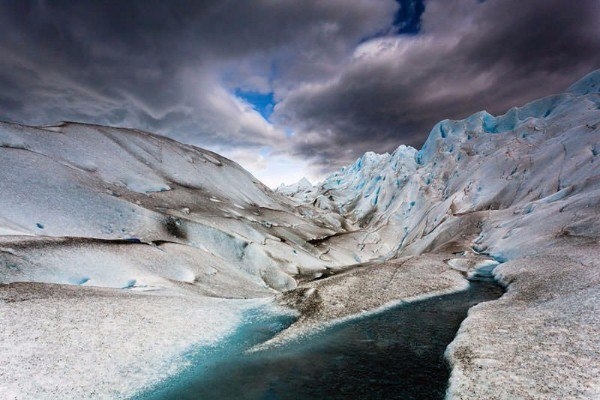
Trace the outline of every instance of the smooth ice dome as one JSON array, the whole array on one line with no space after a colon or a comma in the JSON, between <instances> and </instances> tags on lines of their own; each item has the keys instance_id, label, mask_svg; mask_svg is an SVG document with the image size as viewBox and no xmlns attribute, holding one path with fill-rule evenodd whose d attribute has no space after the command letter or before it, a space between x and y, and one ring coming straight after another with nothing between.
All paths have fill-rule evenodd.
<instances>
[{"instance_id":1,"label":"smooth ice dome","mask_svg":"<svg viewBox=\"0 0 600 400\"><path fill-rule=\"evenodd\" d=\"M140 131L71 123L39 128L3 123L0 127L0 160L5 167L0 172L3 187L0 229L15 250L4 252L4 258L25 251L30 255L17 263L28 263L29 268L3 269L0 282L26 281L81 284L113 287L171 285L166 279L202 284L206 270L223 270L233 280L253 282L254 290L269 292L269 288L280 289L296 287L291 275L298 273L299 267L318 270L326 268L316 251L306 246L305 241L335 232L327 221L332 218L316 211L313 222L306 222L300 209L273 193L235 163L213 153ZM159 271L143 258L159 259L174 248L171 266ZM80 260L83 247L89 247L83 264ZM213 291L215 286L207 283L206 290ZM42 251L39 247L40 241L45 243ZM76 253L68 257L63 252Z\"/></svg>"}]
</instances>

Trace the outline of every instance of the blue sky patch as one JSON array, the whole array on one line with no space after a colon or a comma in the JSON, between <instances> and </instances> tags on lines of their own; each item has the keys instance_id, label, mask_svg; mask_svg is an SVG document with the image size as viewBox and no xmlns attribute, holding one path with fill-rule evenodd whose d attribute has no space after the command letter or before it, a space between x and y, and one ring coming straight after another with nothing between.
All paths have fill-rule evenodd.
<instances>
[{"instance_id":1,"label":"blue sky patch","mask_svg":"<svg viewBox=\"0 0 600 400\"><path fill-rule=\"evenodd\" d=\"M240 89L236 89L234 95L248 103L258 112L262 115L265 120L269 120L273 110L275 104L273 92L266 93L262 93L254 91L245 91Z\"/></svg>"},{"instance_id":2,"label":"blue sky patch","mask_svg":"<svg viewBox=\"0 0 600 400\"><path fill-rule=\"evenodd\" d=\"M400 7L399 8L394 17L393 25L396 29L396 34L416 34L420 32L421 26L421 17L425 9L424 0L396 0Z\"/></svg>"},{"instance_id":3,"label":"blue sky patch","mask_svg":"<svg viewBox=\"0 0 600 400\"><path fill-rule=\"evenodd\" d=\"M358 43L363 43L376 38L391 35L389 34L403 35L415 35L419 33L421 29L421 17L425 10L425 0L395 0L398 4L398 9L395 13L391 29L389 27L374 34L363 38Z\"/></svg>"}]
</instances>

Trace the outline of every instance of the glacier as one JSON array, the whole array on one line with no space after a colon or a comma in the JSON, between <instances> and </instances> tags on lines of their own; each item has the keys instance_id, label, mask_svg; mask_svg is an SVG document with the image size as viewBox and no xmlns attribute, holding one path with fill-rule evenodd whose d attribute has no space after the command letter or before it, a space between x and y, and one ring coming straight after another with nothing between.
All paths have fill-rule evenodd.
<instances>
[{"instance_id":1,"label":"glacier","mask_svg":"<svg viewBox=\"0 0 600 400\"><path fill-rule=\"evenodd\" d=\"M297 309L297 321L262 346L274 346L332 324L397 304L464 289L480 269L489 270L508 291L498 300L474 306L445 355L453 368L447 395L451 399L501 398L597 398L600 394L600 317L600 217L600 70L583 78L562 94L546 97L498 116L482 111L462 120L445 120L435 125L421 150L402 145L390 154L367 153L314 186L306 180L271 191L236 163L209 151L137 130L69 122L37 127L0 122L0 327L0 398L127 398L186 367L184 353L194 346L211 346L234 332L250 309L277 315Z\"/></svg>"},{"instance_id":2,"label":"glacier","mask_svg":"<svg viewBox=\"0 0 600 400\"><path fill-rule=\"evenodd\" d=\"M0 200L0 340L3 344L0 353L0 398L129 398L142 387L177 371L184 361L179 356L192 346L215 343L234 331L249 308L265 307L279 313L272 295L297 287L293 276L324 271L332 264L318 258L322 253L307 241L336 233L344 219L313 208L299 207L264 186L235 163L216 154L144 132L67 122L53 126L31 127L8 123L0 123ZM354 259L349 253L339 265Z\"/></svg>"},{"instance_id":3,"label":"glacier","mask_svg":"<svg viewBox=\"0 0 600 400\"><path fill-rule=\"evenodd\" d=\"M375 254L386 260L406 258L412 262L437 255L452 269L471 276L479 267L491 266L497 280L508 289L500 300L478 305L472 309L446 354L452 366L452 375L447 395L449 399L511 398L595 398L599 397L600 343L597 338L600 327L598 302L600 294L599 256L600 174L598 151L600 144L600 71L595 71L572 86L565 93L541 99L496 117L484 111L458 121L446 120L436 124L421 150L401 146L392 154L367 153L352 165L339 170L311 189L305 191L307 198L291 194L296 202L338 212L360 227L343 238L347 242L350 236L361 246L365 260ZM340 241L341 237L331 237L332 246Z\"/></svg>"}]
</instances>

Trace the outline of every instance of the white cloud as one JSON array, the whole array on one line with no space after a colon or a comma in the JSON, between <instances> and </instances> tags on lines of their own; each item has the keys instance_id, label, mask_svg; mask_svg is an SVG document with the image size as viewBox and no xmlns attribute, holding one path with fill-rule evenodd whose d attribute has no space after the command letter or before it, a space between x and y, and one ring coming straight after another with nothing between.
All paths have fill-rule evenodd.
<instances>
[{"instance_id":1,"label":"white cloud","mask_svg":"<svg viewBox=\"0 0 600 400\"><path fill-rule=\"evenodd\" d=\"M281 184L291 184L296 182L305 177L315 183L323 179L324 175L315 172L307 160L280 153L266 151L263 149L258 151L239 148L234 150L222 149L221 154L235 161L272 189L274 189ZM261 152L266 155L260 155Z\"/></svg>"}]
</instances>

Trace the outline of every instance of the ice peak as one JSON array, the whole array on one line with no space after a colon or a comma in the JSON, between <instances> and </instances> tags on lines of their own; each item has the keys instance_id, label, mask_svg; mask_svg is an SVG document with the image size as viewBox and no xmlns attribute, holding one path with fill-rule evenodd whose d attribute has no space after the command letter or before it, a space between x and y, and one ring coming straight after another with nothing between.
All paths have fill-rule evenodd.
<instances>
[{"instance_id":1,"label":"ice peak","mask_svg":"<svg viewBox=\"0 0 600 400\"><path fill-rule=\"evenodd\" d=\"M392 154L392 156L403 153L411 153L415 151L416 151L416 149L410 146L407 146L403 144L396 148Z\"/></svg>"},{"instance_id":2,"label":"ice peak","mask_svg":"<svg viewBox=\"0 0 600 400\"><path fill-rule=\"evenodd\" d=\"M313 185L305 176L298 181L298 186L301 188L312 188Z\"/></svg>"},{"instance_id":3,"label":"ice peak","mask_svg":"<svg viewBox=\"0 0 600 400\"><path fill-rule=\"evenodd\" d=\"M588 74L568 88L567 92L578 95L584 95L594 93L600 93L600 68Z\"/></svg>"}]
</instances>

